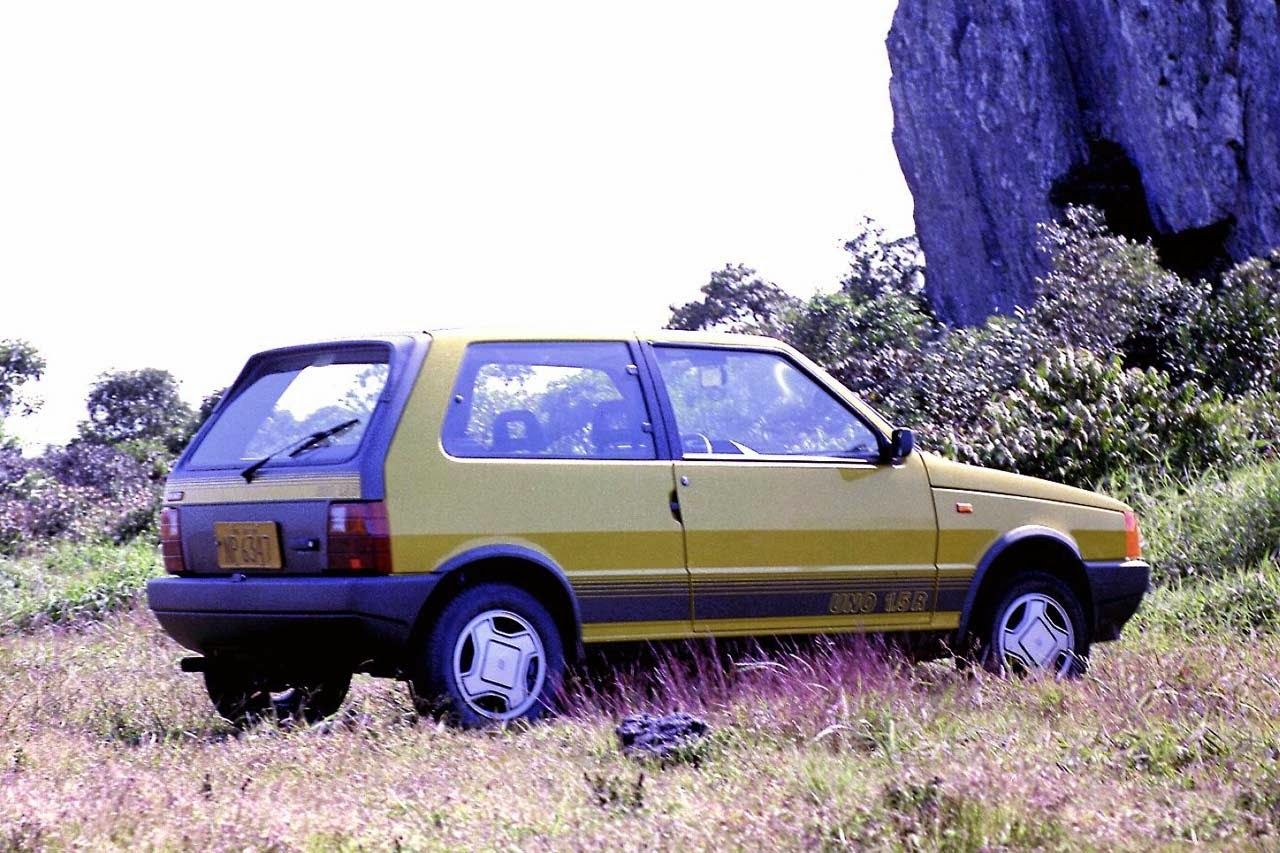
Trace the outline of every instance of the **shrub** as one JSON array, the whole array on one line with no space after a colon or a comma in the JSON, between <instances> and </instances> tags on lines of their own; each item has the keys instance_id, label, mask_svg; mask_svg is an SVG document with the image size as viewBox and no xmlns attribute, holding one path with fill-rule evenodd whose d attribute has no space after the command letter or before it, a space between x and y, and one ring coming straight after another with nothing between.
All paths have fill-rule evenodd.
<instances>
[{"instance_id":1,"label":"shrub","mask_svg":"<svg viewBox=\"0 0 1280 853\"><path fill-rule=\"evenodd\" d=\"M1228 394L1246 394L1280 390L1280 252L1275 252L1269 260L1253 259L1236 266L1225 274L1212 299L1205 304L1196 320L1196 334L1199 356L1199 368L1206 383Z\"/></svg>"},{"instance_id":2,"label":"shrub","mask_svg":"<svg viewBox=\"0 0 1280 853\"><path fill-rule=\"evenodd\" d=\"M1190 378L1195 363L1190 332L1209 292L1205 283L1192 283L1161 267L1155 247L1110 233L1100 212L1092 208L1070 207L1061 221L1042 225L1040 250L1050 258L1051 272L1038 281L1038 299L1028 312L1030 323L1062 348L1087 349L1101 356L1121 355L1127 367L1159 368L1184 380Z\"/></svg>"},{"instance_id":3,"label":"shrub","mask_svg":"<svg viewBox=\"0 0 1280 853\"><path fill-rule=\"evenodd\" d=\"M1265 461L1225 475L1211 472L1186 484L1168 477L1151 486L1130 488L1122 496L1135 507L1141 519L1146 552L1155 569L1157 580L1164 582L1195 576L1222 577L1275 556L1280 549L1280 461Z\"/></svg>"},{"instance_id":4,"label":"shrub","mask_svg":"<svg viewBox=\"0 0 1280 853\"><path fill-rule=\"evenodd\" d=\"M955 455L955 449L976 427L985 407L993 397L1016 387L1029 366L1038 363L1048 351L1048 344L1023 322L1022 318L993 317L982 326L952 330L929 344L922 353L915 372L901 380L910 383L915 408L910 422L920 425L924 445Z\"/></svg>"},{"instance_id":5,"label":"shrub","mask_svg":"<svg viewBox=\"0 0 1280 853\"><path fill-rule=\"evenodd\" d=\"M13 554L51 540L97 542L106 541L123 542L153 530L161 486L146 466L124 453L106 446L75 442L63 449L52 448L38 460L26 460L15 452L0 450L0 473L7 475L0 482L0 554Z\"/></svg>"},{"instance_id":6,"label":"shrub","mask_svg":"<svg viewBox=\"0 0 1280 853\"><path fill-rule=\"evenodd\" d=\"M1269 558L1254 567L1231 572L1205 582L1179 584L1156 590L1145 600L1139 612L1136 625L1143 631L1159 630L1187 637L1226 633L1244 635L1280 632L1280 568Z\"/></svg>"},{"instance_id":7,"label":"shrub","mask_svg":"<svg viewBox=\"0 0 1280 853\"><path fill-rule=\"evenodd\" d=\"M922 296L919 251L913 239L889 240L869 222L846 244L851 266L838 291L800 302L740 265L717 272L703 290L704 300L673 310L672 326L761 332L784 337L897 422L915 426L923 447L974 462L1089 487L1126 469L1140 476L1163 470L1175 473L1237 463L1274 451L1280 439L1280 255L1237 265L1217 285L1189 281L1161 266L1155 247L1112 234L1098 211L1072 207L1062 221L1042 226L1041 250L1048 256L1051 271L1039 281L1036 303L1010 317L995 317L972 329L939 325Z\"/></svg>"},{"instance_id":8,"label":"shrub","mask_svg":"<svg viewBox=\"0 0 1280 853\"><path fill-rule=\"evenodd\" d=\"M0 560L0 633L51 622L64 623L96 619L107 613L130 606L142 590L147 580L157 575L159 568L155 546L139 541L126 546L60 543L37 556Z\"/></svg>"},{"instance_id":9,"label":"shrub","mask_svg":"<svg viewBox=\"0 0 1280 853\"><path fill-rule=\"evenodd\" d=\"M917 296L888 288L874 293L844 291L818 295L790 315L786 336L790 343L822 364L841 382L879 407L891 418L909 417L918 407L909 378L915 373L922 349L934 332L935 325Z\"/></svg>"},{"instance_id":10,"label":"shrub","mask_svg":"<svg viewBox=\"0 0 1280 853\"><path fill-rule=\"evenodd\" d=\"M1023 375L1017 389L986 405L977 430L959 442L957 454L983 464L1075 484L1097 484L1119 471L1169 470L1183 471L1243 461L1248 434L1230 418L1230 409L1205 396L1194 384L1175 385L1161 371L1125 368L1117 356L1105 361L1086 350L1058 350L1036 369Z\"/></svg>"}]
</instances>

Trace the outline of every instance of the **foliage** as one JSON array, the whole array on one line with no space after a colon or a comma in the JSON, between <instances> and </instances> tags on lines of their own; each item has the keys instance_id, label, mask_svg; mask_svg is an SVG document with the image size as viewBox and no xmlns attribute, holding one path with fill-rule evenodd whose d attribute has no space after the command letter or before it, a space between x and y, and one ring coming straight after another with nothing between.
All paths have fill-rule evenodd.
<instances>
[{"instance_id":1,"label":"foliage","mask_svg":"<svg viewBox=\"0 0 1280 853\"><path fill-rule=\"evenodd\" d=\"M39 402L25 394L22 386L40 379L46 367L46 362L32 345L25 340L0 340L0 421L12 413L23 415L33 413L39 406Z\"/></svg>"},{"instance_id":2,"label":"foliage","mask_svg":"<svg viewBox=\"0 0 1280 853\"><path fill-rule=\"evenodd\" d=\"M1017 389L987 404L981 417L981 426L959 450L961 456L995 467L1070 483L1097 483L1116 472L1156 469L1178 472L1241 463L1245 437L1225 407L1216 406L1193 384L1173 385L1168 375L1153 369L1125 368L1117 355L1106 361L1085 350L1066 349L1054 353L1033 372L1023 373Z\"/></svg>"},{"instance_id":3,"label":"foliage","mask_svg":"<svg viewBox=\"0 0 1280 853\"><path fill-rule=\"evenodd\" d=\"M919 295L888 288L872 293L845 290L832 294L817 294L792 314L785 337L790 343L824 365L838 379L892 416L904 415L913 410L909 384L902 381L919 363L922 351L933 333L935 325Z\"/></svg>"},{"instance_id":4,"label":"foliage","mask_svg":"<svg viewBox=\"0 0 1280 853\"><path fill-rule=\"evenodd\" d=\"M723 269L713 272L708 283L701 288L702 299L678 307L672 306L669 328L687 330L722 328L735 332L763 334L775 334L784 327L786 314L796 305L796 300L776 285L762 279L754 269L741 265L726 264Z\"/></svg>"},{"instance_id":5,"label":"foliage","mask_svg":"<svg viewBox=\"0 0 1280 853\"><path fill-rule=\"evenodd\" d=\"M183 443L184 445L190 442L211 416L222 400L229 388L224 387L213 391L203 397L199 406L190 422L188 431Z\"/></svg>"},{"instance_id":6,"label":"foliage","mask_svg":"<svg viewBox=\"0 0 1280 853\"><path fill-rule=\"evenodd\" d=\"M0 635L41 624L81 622L99 619L111 612L131 606L141 592L147 580L157 575L160 569L155 548L150 542L136 541L126 547L61 543L34 556L15 559L0 558Z\"/></svg>"},{"instance_id":7,"label":"foliage","mask_svg":"<svg viewBox=\"0 0 1280 853\"><path fill-rule=\"evenodd\" d=\"M193 412L178 395L178 383L168 371L152 368L103 373L93 385L86 401L89 417L80 427L81 436L87 441L103 444L131 446L142 457L148 456L153 448L175 454L181 450L189 436Z\"/></svg>"},{"instance_id":8,"label":"foliage","mask_svg":"<svg viewBox=\"0 0 1280 853\"><path fill-rule=\"evenodd\" d=\"M1199 359L1199 368L1207 384L1229 394L1245 394L1280 390L1280 250L1267 259L1250 259L1227 271L1212 298L1203 305L1194 328Z\"/></svg>"},{"instance_id":9,"label":"foliage","mask_svg":"<svg viewBox=\"0 0 1280 853\"><path fill-rule=\"evenodd\" d=\"M1191 480L1164 476L1145 482L1131 482L1118 493L1136 509L1141 519L1146 553L1163 583L1198 576L1221 577L1280 555L1280 461L1269 460L1226 473L1211 471Z\"/></svg>"},{"instance_id":10,"label":"foliage","mask_svg":"<svg viewBox=\"0 0 1280 853\"><path fill-rule=\"evenodd\" d=\"M1211 634L1232 634L1246 637L1259 634L1275 634L1280 632L1280 567L1269 557L1253 567L1231 571L1210 579L1171 583L1153 591L1140 610L1132 630L1143 632L1156 630L1192 639Z\"/></svg>"},{"instance_id":11,"label":"foliage","mask_svg":"<svg viewBox=\"0 0 1280 853\"><path fill-rule=\"evenodd\" d=\"M913 235L895 238L888 238L883 228L869 218L864 218L856 227L853 236L844 242L843 247L848 256L849 269L840 282L840 290L851 295L873 297L889 292L920 297L919 309L934 319L923 297L925 268L923 255L917 238Z\"/></svg>"},{"instance_id":12,"label":"foliage","mask_svg":"<svg viewBox=\"0 0 1280 853\"><path fill-rule=\"evenodd\" d=\"M1039 283L1039 297L1028 313L1028 325L1058 347L1089 350L1100 356L1121 355L1127 367L1162 369L1183 380L1191 377L1194 365L1190 334L1194 320L1203 307L1208 294L1207 284L1187 281L1160 266L1156 250L1148 243L1139 243L1108 231L1101 213L1091 208L1068 208L1062 221L1042 225L1040 250L1049 258L1051 270Z\"/></svg>"},{"instance_id":13,"label":"foliage","mask_svg":"<svg viewBox=\"0 0 1280 853\"><path fill-rule=\"evenodd\" d=\"M1062 221L1043 225L1040 245L1050 264L1034 304L1007 317L993 317L975 328L952 328L937 323L921 291L922 268L914 239L889 240L873 223L863 223L847 246L851 269L835 293L820 293L805 301L789 299L773 285L727 287L718 279L703 290L704 301L683 306L672 318L677 327L746 329L778 335L809 355L893 420L917 428L921 445L966 460L1091 487L1123 473L1140 476L1235 464L1274 452L1280 432L1280 255L1232 268L1216 286L1187 280L1163 268L1154 247L1110 233L1098 211L1069 207Z\"/></svg>"}]
</instances>

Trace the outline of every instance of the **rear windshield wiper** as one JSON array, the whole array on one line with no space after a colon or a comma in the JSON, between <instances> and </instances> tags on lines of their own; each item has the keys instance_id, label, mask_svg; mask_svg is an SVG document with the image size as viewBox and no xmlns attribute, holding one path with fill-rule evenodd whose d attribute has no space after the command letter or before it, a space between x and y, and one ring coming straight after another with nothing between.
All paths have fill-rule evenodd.
<instances>
[{"instance_id":1,"label":"rear windshield wiper","mask_svg":"<svg viewBox=\"0 0 1280 853\"><path fill-rule=\"evenodd\" d=\"M336 425L312 433L300 440L296 440L258 460L242 471L241 476L250 484L257 472L271 460L280 454L297 445L287 456L293 458L334 436L351 428L360 422L360 418L353 418Z\"/></svg>"}]
</instances>

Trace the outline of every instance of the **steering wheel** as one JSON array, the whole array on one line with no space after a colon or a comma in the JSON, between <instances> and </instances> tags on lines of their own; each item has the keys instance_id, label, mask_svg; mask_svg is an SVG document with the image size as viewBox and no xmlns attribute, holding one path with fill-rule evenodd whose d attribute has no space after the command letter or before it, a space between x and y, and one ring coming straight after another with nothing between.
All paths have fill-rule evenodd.
<instances>
[{"instance_id":1,"label":"steering wheel","mask_svg":"<svg viewBox=\"0 0 1280 853\"><path fill-rule=\"evenodd\" d=\"M690 453L704 453L709 454L713 453L713 449L711 441L707 435L698 432L681 434L680 439L683 451ZM705 449L698 450L693 448L700 444Z\"/></svg>"}]
</instances>

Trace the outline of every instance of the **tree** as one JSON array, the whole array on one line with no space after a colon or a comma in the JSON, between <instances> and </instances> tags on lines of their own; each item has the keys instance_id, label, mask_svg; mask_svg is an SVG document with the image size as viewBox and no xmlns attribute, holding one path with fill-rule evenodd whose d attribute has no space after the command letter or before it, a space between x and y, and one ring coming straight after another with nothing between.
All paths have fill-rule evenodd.
<instances>
[{"instance_id":1,"label":"tree","mask_svg":"<svg viewBox=\"0 0 1280 853\"><path fill-rule=\"evenodd\" d=\"M159 445L170 453L179 453L189 436L193 412L179 397L177 380L167 371L153 368L101 374L90 390L86 403L90 418L80 425L80 435L85 441L116 446L128 444Z\"/></svg>"},{"instance_id":2,"label":"tree","mask_svg":"<svg viewBox=\"0 0 1280 853\"><path fill-rule=\"evenodd\" d=\"M857 227L854 235L843 243L843 249L848 253L850 269L840 283L841 291L850 295L873 298L889 292L914 297L915 309L935 320L930 307L923 295L925 271L924 258L917 238L913 235L897 238L887 238L884 229L870 218L864 218Z\"/></svg>"},{"instance_id":3,"label":"tree","mask_svg":"<svg viewBox=\"0 0 1280 853\"><path fill-rule=\"evenodd\" d=\"M23 385L41 379L47 364L32 344L22 340L0 340L0 420L12 413L23 415L32 413L39 408L40 402L24 394Z\"/></svg>"},{"instance_id":4,"label":"tree","mask_svg":"<svg viewBox=\"0 0 1280 853\"><path fill-rule=\"evenodd\" d=\"M671 306L672 315L667 328L685 330L723 329L727 331L763 334L780 334L786 327L788 313L798 305L798 301L775 284L763 280L754 269L738 264L727 264L723 269L713 272L708 283L701 288L703 298L679 307Z\"/></svg>"}]
</instances>

